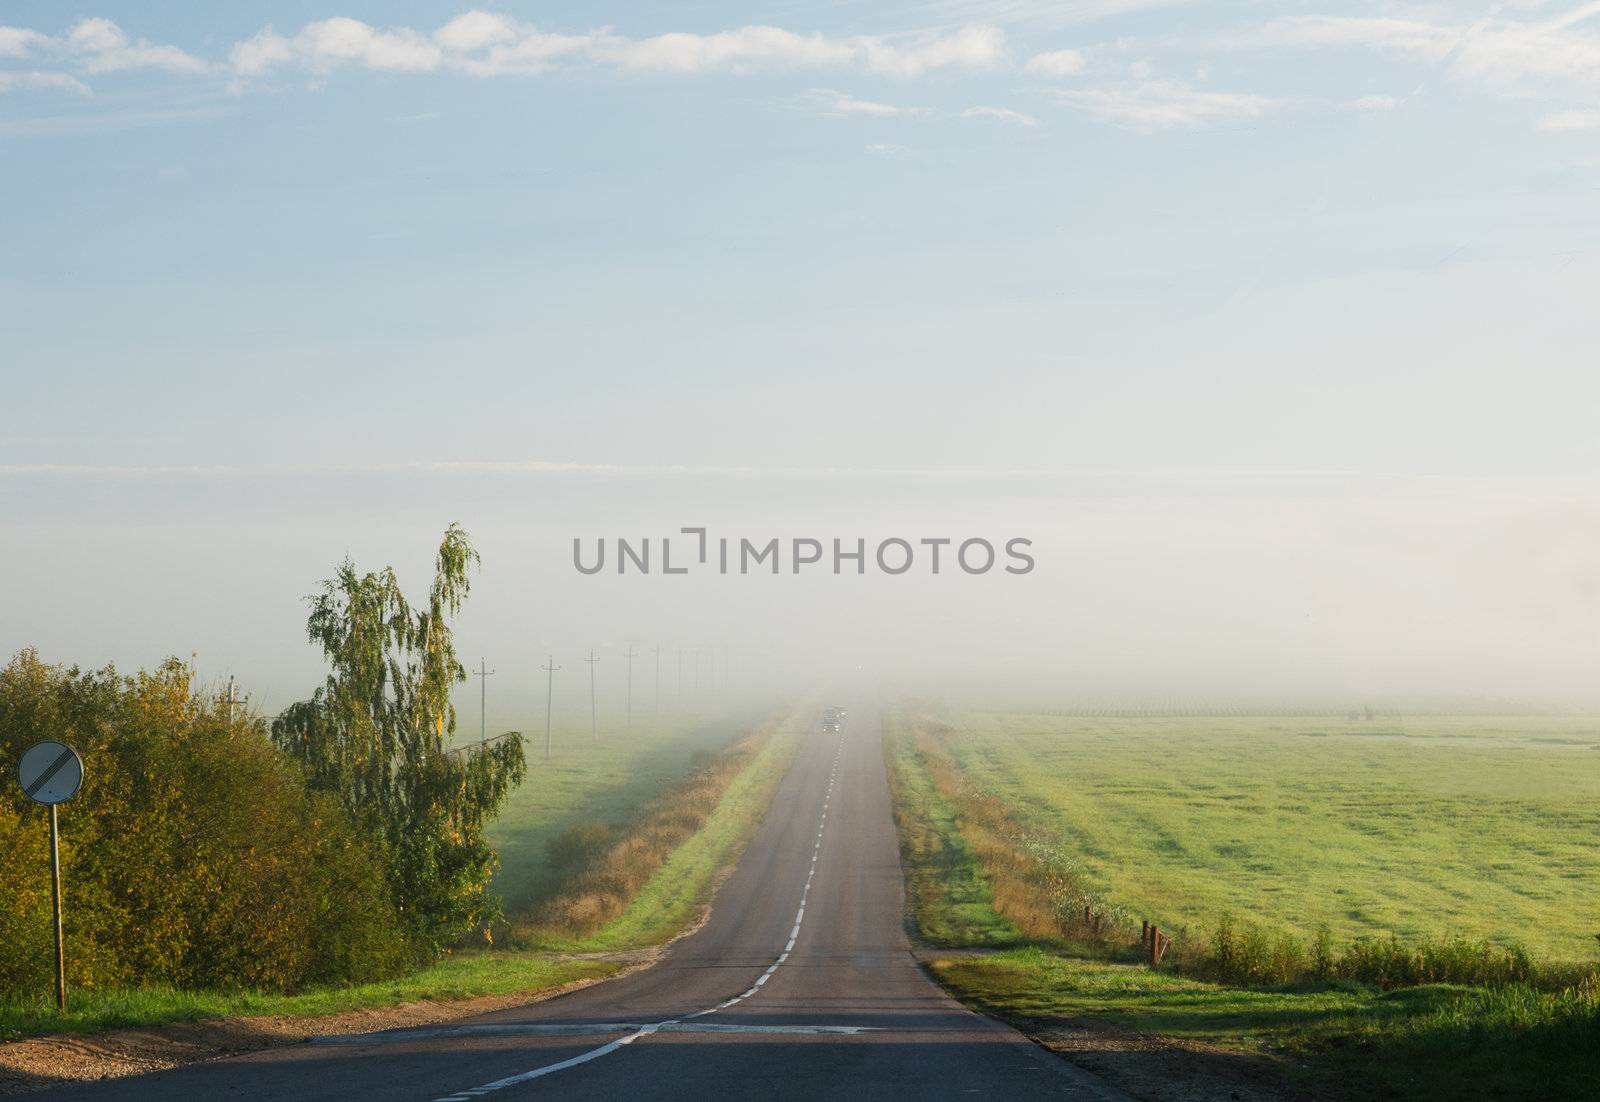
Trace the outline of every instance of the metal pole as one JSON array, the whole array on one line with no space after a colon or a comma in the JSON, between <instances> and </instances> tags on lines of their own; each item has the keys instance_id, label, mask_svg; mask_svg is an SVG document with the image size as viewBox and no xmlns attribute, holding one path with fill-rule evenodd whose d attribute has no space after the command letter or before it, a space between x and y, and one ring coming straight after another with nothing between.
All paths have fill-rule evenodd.
<instances>
[{"instance_id":1,"label":"metal pole","mask_svg":"<svg viewBox=\"0 0 1600 1102\"><path fill-rule=\"evenodd\" d=\"M54 931L56 978L56 993L59 1012L66 1013L66 991L59 849L59 829L57 805L51 804L49 808L51 869L54 916Z\"/></svg>"}]
</instances>

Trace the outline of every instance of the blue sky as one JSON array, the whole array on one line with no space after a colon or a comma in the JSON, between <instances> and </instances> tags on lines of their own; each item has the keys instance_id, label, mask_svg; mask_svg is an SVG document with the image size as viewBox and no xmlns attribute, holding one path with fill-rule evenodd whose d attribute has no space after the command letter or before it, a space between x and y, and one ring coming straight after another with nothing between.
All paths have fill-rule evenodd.
<instances>
[{"instance_id":1,"label":"blue sky","mask_svg":"<svg viewBox=\"0 0 1600 1102\"><path fill-rule=\"evenodd\" d=\"M1327 477L1402 528L1399 579L1461 551L1462 534L1517 525L1564 549L1593 535L1600 156L1600 5L1057 3L957 1L929 4L434 5L9 3L0 15L0 373L0 503L10 519L11 593L29 598L4 641L74 645L56 614L73 607L78 639L128 615L77 605L75 568L118 545L155 573L176 531L213 561L253 525L280 541L246 598L260 600L348 549L425 543L446 520L513 525L536 512L545 528L514 546L541 557L590 516L567 478L638 479L605 517L626 526L660 500L658 468L686 468L682 509L783 525L803 514L789 473L758 506L721 482L730 467L861 473L840 509L883 517L913 498L933 514L1014 528L1063 524L1081 498L1019 491L1004 473L1124 480L1130 510L1228 500L1248 514L1325 499ZM1350 548L1332 541L1299 568L1381 608L1416 587L1342 574ZM1074 576L1114 570L1151 531L1144 521L1098 539ZM884 488L882 470L992 478L985 494ZM1464 574L1459 601L1527 561L1502 547ZM1587 561L1577 551L1545 605L1592 601ZM181 650L224 629L178 616L155 649ZM1471 671L1492 663L1507 623L1489 616ZM332 500L326 487L358 478L382 510ZM149 656L133 636L86 657ZM1285 650L1283 640L1238 654L1240 668ZM148 606L171 605L184 578L172 575ZM1251 536L1226 559L1248 579ZM1438 645L1461 638L1462 623L1443 617ZM1312 528L1346 530L1314 511Z\"/></svg>"}]
</instances>

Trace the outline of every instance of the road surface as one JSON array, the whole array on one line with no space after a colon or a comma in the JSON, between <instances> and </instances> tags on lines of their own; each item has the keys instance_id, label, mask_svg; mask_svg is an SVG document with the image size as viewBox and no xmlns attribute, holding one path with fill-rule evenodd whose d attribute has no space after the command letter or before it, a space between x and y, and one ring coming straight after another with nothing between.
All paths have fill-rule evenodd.
<instances>
[{"instance_id":1,"label":"road surface","mask_svg":"<svg viewBox=\"0 0 1600 1102\"><path fill-rule=\"evenodd\" d=\"M964 1009L928 980L913 959L902 921L902 879L876 710L863 700L837 735L812 728L740 863L718 893L708 923L673 946L652 968L538 1003L436 1026L322 1040L133 1078L56 1090L48 1098L97 1100L381 1100L385 1102L519 1102L526 1099L933 1099L954 1098L1119 1100L1125 1097L1004 1026Z\"/></svg>"}]
</instances>

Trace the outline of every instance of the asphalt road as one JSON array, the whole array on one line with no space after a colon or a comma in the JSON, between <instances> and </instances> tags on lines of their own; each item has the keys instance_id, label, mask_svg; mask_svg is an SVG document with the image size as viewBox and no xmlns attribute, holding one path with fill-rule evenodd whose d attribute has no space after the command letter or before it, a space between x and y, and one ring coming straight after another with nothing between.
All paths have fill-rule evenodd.
<instances>
[{"instance_id":1,"label":"asphalt road","mask_svg":"<svg viewBox=\"0 0 1600 1102\"><path fill-rule=\"evenodd\" d=\"M860 700L839 734L812 730L738 866L717 894L709 921L647 970L531 1005L437 1026L313 1042L129 1079L52 1091L51 1099L144 1100L374 1099L382 1102L562 1099L920 1099L960 1098L1113 1100L1125 1097L1004 1026L962 1008L926 978L912 957L902 921L903 887L876 710Z\"/></svg>"}]
</instances>

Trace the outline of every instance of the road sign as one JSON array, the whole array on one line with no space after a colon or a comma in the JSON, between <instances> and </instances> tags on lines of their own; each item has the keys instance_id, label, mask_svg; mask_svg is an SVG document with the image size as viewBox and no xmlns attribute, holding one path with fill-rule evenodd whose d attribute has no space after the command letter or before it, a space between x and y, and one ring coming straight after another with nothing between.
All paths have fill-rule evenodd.
<instances>
[{"instance_id":1,"label":"road sign","mask_svg":"<svg viewBox=\"0 0 1600 1102\"><path fill-rule=\"evenodd\" d=\"M61 742L45 741L34 744L23 753L17 768L18 781L28 797L38 803L49 805L62 803L76 794L83 780L83 769L81 760L73 749Z\"/></svg>"},{"instance_id":2,"label":"road sign","mask_svg":"<svg viewBox=\"0 0 1600 1102\"><path fill-rule=\"evenodd\" d=\"M76 794L83 780L83 764L77 753L64 743L48 740L31 745L23 754L17 766L18 781L28 798L49 807L50 848L57 998L58 1008L63 1014L66 1009L66 993L60 864L58 805Z\"/></svg>"}]
</instances>

